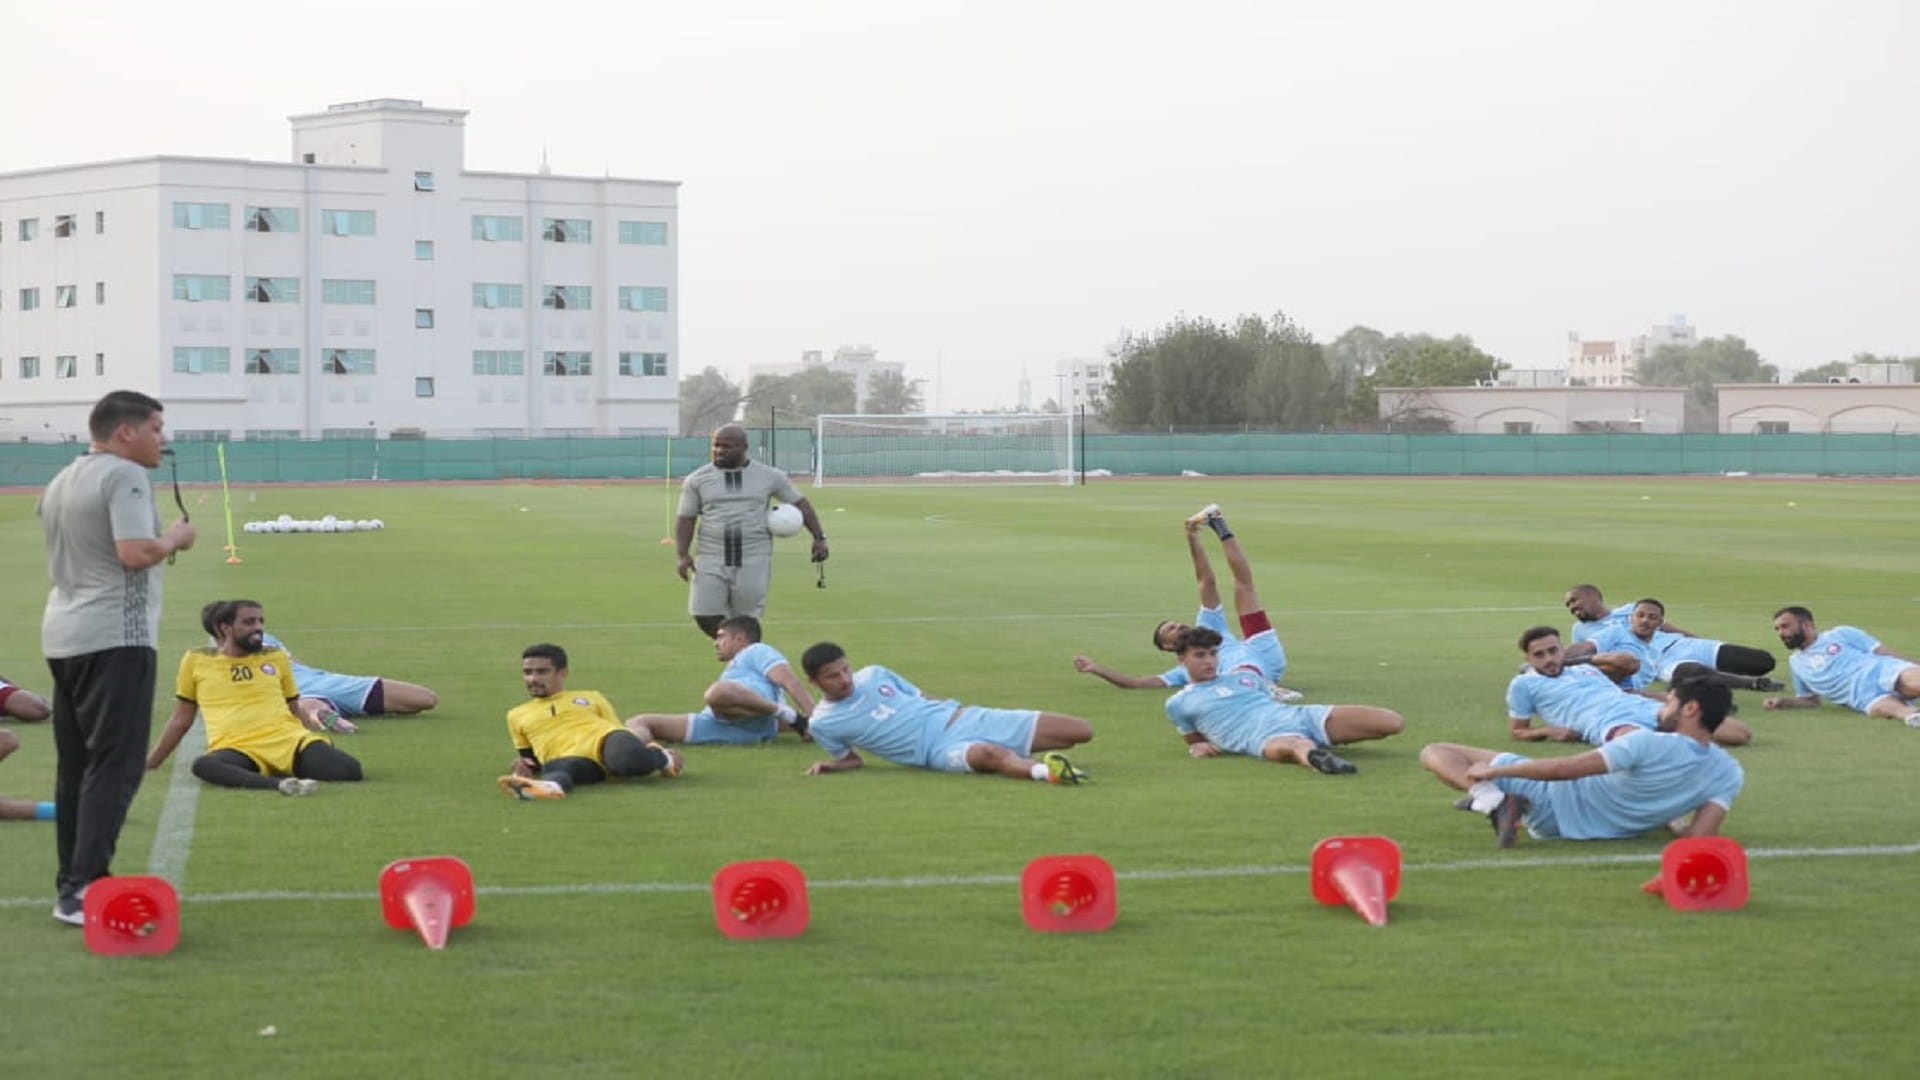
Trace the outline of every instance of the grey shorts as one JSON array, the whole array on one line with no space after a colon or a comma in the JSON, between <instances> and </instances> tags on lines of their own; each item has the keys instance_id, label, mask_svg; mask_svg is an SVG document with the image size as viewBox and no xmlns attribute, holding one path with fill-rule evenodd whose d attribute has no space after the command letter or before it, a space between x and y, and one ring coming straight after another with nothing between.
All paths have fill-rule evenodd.
<instances>
[{"instance_id":1,"label":"grey shorts","mask_svg":"<svg viewBox=\"0 0 1920 1080\"><path fill-rule=\"evenodd\" d=\"M758 617L763 613L771 577L771 557L751 558L744 566L707 568L703 563L697 565L689 590L688 613L695 616L729 616L744 615Z\"/></svg>"}]
</instances>

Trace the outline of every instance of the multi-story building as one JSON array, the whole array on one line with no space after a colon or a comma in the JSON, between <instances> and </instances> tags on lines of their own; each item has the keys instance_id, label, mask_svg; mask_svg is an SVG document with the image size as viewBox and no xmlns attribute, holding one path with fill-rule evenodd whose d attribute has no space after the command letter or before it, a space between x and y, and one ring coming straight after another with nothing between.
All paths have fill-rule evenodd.
<instances>
[{"instance_id":1,"label":"multi-story building","mask_svg":"<svg viewBox=\"0 0 1920 1080\"><path fill-rule=\"evenodd\" d=\"M165 156L0 173L0 437L80 437L90 404L109 389L137 389L163 400L174 438L367 438L390 435L475 436L656 434L672 431L677 417L677 182L468 171L464 164L464 111L425 107L418 101L378 98L293 117L291 162Z\"/></svg>"},{"instance_id":2,"label":"multi-story building","mask_svg":"<svg viewBox=\"0 0 1920 1080\"><path fill-rule=\"evenodd\" d=\"M1691 346L1698 343L1697 331L1682 315L1671 317L1668 323L1651 326L1647 332L1625 339L1583 340L1576 331L1569 334L1567 376L1577 385L1603 387L1636 385L1638 366L1657 348L1668 345Z\"/></svg>"},{"instance_id":3,"label":"multi-story building","mask_svg":"<svg viewBox=\"0 0 1920 1080\"><path fill-rule=\"evenodd\" d=\"M877 349L870 344L839 346L829 358L822 350L803 350L799 363L750 364L747 369L749 384L757 376L790 376L809 369L823 368L828 371L848 374L854 377L856 412L866 413L871 380L882 373L890 373L904 377L904 363L900 361L885 361L878 359Z\"/></svg>"},{"instance_id":4,"label":"multi-story building","mask_svg":"<svg viewBox=\"0 0 1920 1080\"><path fill-rule=\"evenodd\" d=\"M1056 380L1059 384L1058 406L1064 411L1076 412L1083 406L1092 411L1100 406L1110 381L1112 365L1108 360L1067 359L1056 362Z\"/></svg>"}]
</instances>

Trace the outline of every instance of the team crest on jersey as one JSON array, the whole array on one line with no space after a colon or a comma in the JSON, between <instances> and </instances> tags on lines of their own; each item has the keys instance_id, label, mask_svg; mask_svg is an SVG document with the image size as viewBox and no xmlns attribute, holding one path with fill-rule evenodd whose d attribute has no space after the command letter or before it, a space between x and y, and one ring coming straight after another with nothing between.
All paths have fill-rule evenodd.
<instances>
[{"instance_id":1,"label":"team crest on jersey","mask_svg":"<svg viewBox=\"0 0 1920 1080\"><path fill-rule=\"evenodd\" d=\"M1842 651L1842 647L1838 642L1829 644L1826 649L1826 653L1830 656L1837 655Z\"/></svg>"},{"instance_id":2,"label":"team crest on jersey","mask_svg":"<svg viewBox=\"0 0 1920 1080\"><path fill-rule=\"evenodd\" d=\"M263 662L260 666L261 673L271 676L275 676L278 674L274 665L270 662Z\"/></svg>"},{"instance_id":3,"label":"team crest on jersey","mask_svg":"<svg viewBox=\"0 0 1920 1080\"><path fill-rule=\"evenodd\" d=\"M586 706L590 704L588 699L583 696L577 696L572 699L572 703L582 706Z\"/></svg>"},{"instance_id":4,"label":"team crest on jersey","mask_svg":"<svg viewBox=\"0 0 1920 1080\"><path fill-rule=\"evenodd\" d=\"M877 693L886 697L890 697L895 695L895 691L893 687L884 685L877 688Z\"/></svg>"}]
</instances>

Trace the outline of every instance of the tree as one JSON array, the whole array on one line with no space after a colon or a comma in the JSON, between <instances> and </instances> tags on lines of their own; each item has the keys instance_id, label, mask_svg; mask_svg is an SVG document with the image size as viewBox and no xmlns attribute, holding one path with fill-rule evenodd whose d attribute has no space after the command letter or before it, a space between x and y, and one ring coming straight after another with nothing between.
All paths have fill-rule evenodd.
<instances>
[{"instance_id":1,"label":"tree","mask_svg":"<svg viewBox=\"0 0 1920 1080\"><path fill-rule=\"evenodd\" d=\"M1638 366L1637 381L1644 386L1684 386L1688 388L1684 431L1715 432L1719 426L1716 385L1723 383L1777 383L1778 373L1776 366L1767 363L1738 336L1729 335L1722 338L1710 338L1691 346L1661 345Z\"/></svg>"},{"instance_id":2,"label":"tree","mask_svg":"<svg viewBox=\"0 0 1920 1080\"><path fill-rule=\"evenodd\" d=\"M1850 361L1840 360L1802 370L1793 377L1792 383L1827 383L1831 377L1845 378Z\"/></svg>"},{"instance_id":3,"label":"tree","mask_svg":"<svg viewBox=\"0 0 1920 1080\"><path fill-rule=\"evenodd\" d=\"M1356 324L1324 347L1329 364L1340 374L1346 388L1350 391L1361 377L1371 374L1386 358L1390 340L1384 333Z\"/></svg>"},{"instance_id":4,"label":"tree","mask_svg":"<svg viewBox=\"0 0 1920 1080\"><path fill-rule=\"evenodd\" d=\"M1387 341L1385 357L1372 373L1358 379L1351 398L1349 412L1355 420L1368 421L1379 419L1378 387L1447 387L1474 386L1492 380L1507 364L1474 345L1470 337L1463 335L1442 339L1425 334L1397 335Z\"/></svg>"},{"instance_id":5,"label":"tree","mask_svg":"<svg viewBox=\"0 0 1920 1080\"><path fill-rule=\"evenodd\" d=\"M733 418L744 395L740 387L713 367L707 367L697 374L683 377L679 390L679 432L683 435L703 435Z\"/></svg>"},{"instance_id":6,"label":"tree","mask_svg":"<svg viewBox=\"0 0 1920 1080\"><path fill-rule=\"evenodd\" d=\"M747 421L752 426L769 426L776 409L782 426L808 425L822 413L854 413L856 405L855 377L850 373L833 371L823 366L812 366L790 375L756 375L749 387Z\"/></svg>"},{"instance_id":7,"label":"tree","mask_svg":"<svg viewBox=\"0 0 1920 1080\"><path fill-rule=\"evenodd\" d=\"M871 373L868 380L866 398L862 412L877 415L892 415L922 412L923 402L916 383L906 379L903 373L888 368Z\"/></svg>"},{"instance_id":8,"label":"tree","mask_svg":"<svg viewBox=\"0 0 1920 1080\"><path fill-rule=\"evenodd\" d=\"M1203 319L1180 319L1149 336L1128 335L1113 351L1112 375L1098 414L1116 429L1194 428L1251 424L1314 428L1336 419L1341 396L1335 389L1339 383L1319 345L1282 313L1266 318L1246 314L1230 325Z\"/></svg>"}]
</instances>

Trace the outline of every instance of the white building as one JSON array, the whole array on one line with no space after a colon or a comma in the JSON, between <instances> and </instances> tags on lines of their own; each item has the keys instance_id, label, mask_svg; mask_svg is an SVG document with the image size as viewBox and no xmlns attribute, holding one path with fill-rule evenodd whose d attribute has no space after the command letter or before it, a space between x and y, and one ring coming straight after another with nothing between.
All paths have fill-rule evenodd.
<instances>
[{"instance_id":1,"label":"white building","mask_svg":"<svg viewBox=\"0 0 1920 1080\"><path fill-rule=\"evenodd\" d=\"M464 164L464 110L427 108L417 101L380 98L294 117L291 162L166 156L0 173L0 438L83 436L91 403L110 389L138 389L162 400L175 438L369 438L393 433L447 436L666 434L677 423L677 182L468 171Z\"/></svg>"},{"instance_id":2,"label":"white building","mask_svg":"<svg viewBox=\"0 0 1920 1080\"><path fill-rule=\"evenodd\" d=\"M876 348L867 344L839 346L829 359L821 350L804 350L799 363L749 364L747 369L748 389L756 376L790 376L811 368L819 368L852 375L855 383L856 412L866 413L871 380L885 371L904 377L904 362L878 360Z\"/></svg>"},{"instance_id":3,"label":"white building","mask_svg":"<svg viewBox=\"0 0 1920 1080\"><path fill-rule=\"evenodd\" d=\"M1066 359L1056 362L1057 403L1062 411L1076 412L1083 406L1091 410L1098 408L1110 383L1112 364L1107 360Z\"/></svg>"},{"instance_id":4,"label":"white building","mask_svg":"<svg viewBox=\"0 0 1920 1080\"><path fill-rule=\"evenodd\" d=\"M1569 334L1567 376L1581 385L1591 387L1636 386L1638 366L1659 347L1668 345L1689 346L1698 344L1697 329L1688 323L1684 315L1675 315L1665 324L1652 325L1647 332L1625 339L1583 340L1576 331Z\"/></svg>"}]
</instances>

